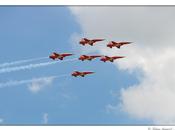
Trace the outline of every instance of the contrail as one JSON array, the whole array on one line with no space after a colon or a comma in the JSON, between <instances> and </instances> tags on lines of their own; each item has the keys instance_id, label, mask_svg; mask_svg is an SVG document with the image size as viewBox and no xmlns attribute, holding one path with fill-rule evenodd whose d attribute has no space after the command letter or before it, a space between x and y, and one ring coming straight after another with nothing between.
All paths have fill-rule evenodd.
<instances>
[{"instance_id":1,"label":"contrail","mask_svg":"<svg viewBox=\"0 0 175 130\"><path fill-rule=\"evenodd\" d=\"M2 63L1 62L0 67L5 67L13 65L16 65L29 62L40 60L48 58L49 57L41 57L39 58L35 58L24 60L15 61L11 62Z\"/></svg>"},{"instance_id":2,"label":"contrail","mask_svg":"<svg viewBox=\"0 0 175 130\"><path fill-rule=\"evenodd\" d=\"M62 74L64 75L53 76L43 77L30 79L28 80L18 80L10 81L2 83L0 83L0 88L9 87L19 85L30 83L34 82L38 82L48 80L54 80L54 79L68 76L70 74Z\"/></svg>"},{"instance_id":3,"label":"contrail","mask_svg":"<svg viewBox=\"0 0 175 130\"><path fill-rule=\"evenodd\" d=\"M68 59L63 61L59 61L45 62L40 63L36 64L32 64L21 66L13 67L9 67L0 69L0 73L5 73L17 71L22 70L24 70L36 68L44 66L52 65L53 64L66 62L71 61L77 60L77 58L73 58L75 59Z\"/></svg>"}]
</instances>

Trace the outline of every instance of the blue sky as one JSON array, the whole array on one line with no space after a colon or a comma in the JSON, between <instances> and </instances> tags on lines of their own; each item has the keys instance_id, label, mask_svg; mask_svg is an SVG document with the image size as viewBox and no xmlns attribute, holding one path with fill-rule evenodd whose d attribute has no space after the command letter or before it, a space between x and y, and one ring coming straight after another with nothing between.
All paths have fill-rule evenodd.
<instances>
[{"instance_id":1,"label":"blue sky","mask_svg":"<svg viewBox=\"0 0 175 130\"><path fill-rule=\"evenodd\" d=\"M75 70L81 70L79 71L87 70L97 72L93 75L91 75L84 78L74 78L70 76L55 79L50 87L46 87L37 93L32 93L28 88L28 84L24 84L11 87L2 88L0 91L0 100L1 104L0 111L0 117L4 120L1 124L43 124L43 114L48 113L48 124L111 124L115 125L126 124L143 124L148 123L151 121L143 120L138 120L130 117L126 114L120 111L114 113L110 112L107 112L106 106L110 104L118 105L119 101L119 96L112 96L111 92L119 93L121 89L138 83L138 81L134 73L129 75L126 71L119 71L115 66L110 63L103 63L98 60L90 62L82 62L77 60L71 62L61 63L29 70L19 71L8 73L4 73L0 75L0 82L5 82L11 80L22 80L55 75L68 74ZM65 52L76 53L72 46L71 39L72 34L77 33L81 34L81 28L68 8L64 6L52 7L39 7L0 7L0 61L1 63L33 58L49 56L54 51L63 53ZM49 59L44 59L46 60L31 62L34 63L52 61ZM78 53L69 58L75 58L79 56Z\"/></svg>"}]
</instances>

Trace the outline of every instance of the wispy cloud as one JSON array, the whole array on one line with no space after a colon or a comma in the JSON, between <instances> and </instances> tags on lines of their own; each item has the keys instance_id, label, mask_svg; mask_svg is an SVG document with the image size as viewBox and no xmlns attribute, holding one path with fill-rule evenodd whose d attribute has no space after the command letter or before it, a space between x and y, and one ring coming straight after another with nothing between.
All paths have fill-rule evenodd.
<instances>
[{"instance_id":1,"label":"wispy cloud","mask_svg":"<svg viewBox=\"0 0 175 130\"><path fill-rule=\"evenodd\" d=\"M118 106L114 106L114 105L109 104L107 105L106 106L106 112L108 113L112 113L110 112L114 113L112 112L116 113L117 110L120 110Z\"/></svg>"},{"instance_id":2,"label":"wispy cloud","mask_svg":"<svg viewBox=\"0 0 175 130\"><path fill-rule=\"evenodd\" d=\"M54 79L53 77L47 77L49 78L44 78L41 80L33 80L31 84L29 85L28 86L29 90L34 93L37 93L38 92L47 86L50 86L52 83Z\"/></svg>"},{"instance_id":3,"label":"wispy cloud","mask_svg":"<svg viewBox=\"0 0 175 130\"><path fill-rule=\"evenodd\" d=\"M22 70L29 70L35 68L42 67L55 64L58 63L60 63L72 61L76 60L76 58L72 59L68 59L63 61L59 61L45 62L34 64L25 65L21 66L13 67L9 67L0 69L0 73L5 73L17 71Z\"/></svg>"},{"instance_id":4,"label":"wispy cloud","mask_svg":"<svg viewBox=\"0 0 175 130\"><path fill-rule=\"evenodd\" d=\"M39 83L43 84L44 85L42 82L45 82L45 84L49 84L50 83L56 78L65 77L69 75L67 74L62 74L64 75L52 76L44 77L36 78L25 80L19 80L9 81L4 83L0 83L0 88L8 87L12 87L13 86L25 84L30 83L34 83L28 88L31 88L31 90L36 91L38 90L36 89L39 89L41 87L39 87ZM37 87L36 85L35 87L36 82L38 86L38 88Z\"/></svg>"},{"instance_id":5,"label":"wispy cloud","mask_svg":"<svg viewBox=\"0 0 175 130\"><path fill-rule=\"evenodd\" d=\"M4 119L2 118L0 118L0 123L3 123L4 121Z\"/></svg>"},{"instance_id":6,"label":"wispy cloud","mask_svg":"<svg viewBox=\"0 0 175 130\"><path fill-rule=\"evenodd\" d=\"M43 116L43 122L44 124L48 124L48 113L44 113Z\"/></svg>"}]
</instances>

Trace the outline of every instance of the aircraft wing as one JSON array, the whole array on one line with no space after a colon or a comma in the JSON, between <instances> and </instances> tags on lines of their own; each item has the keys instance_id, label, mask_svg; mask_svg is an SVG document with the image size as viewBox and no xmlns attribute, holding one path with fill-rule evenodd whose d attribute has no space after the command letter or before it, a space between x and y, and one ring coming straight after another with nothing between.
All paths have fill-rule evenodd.
<instances>
[{"instance_id":1,"label":"aircraft wing","mask_svg":"<svg viewBox=\"0 0 175 130\"><path fill-rule=\"evenodd\" d=\"M115 56L111 58L117 59L120 58L124 58L124 56Z\"/></svg>"},{"instance_id":2,"label":"aircraft wing","mask_svg":"<svg viewBox=\"0 0 175 130\"><path fill-rule=\"evenodd\" d=\"M96 42L106 40L104 39L93 39L92 41Z\"/></svg>"},{"instance_id":3,"label":"aircraft wing","mask_svg":"<svg viewBox=\"0 0 175 130\"><path fill-rule=\"evenodd\" d=\"M129 44L133 42L120 42L121 45Z\"/></svg>"},{"instance_id":4,"label":"aircraft wing","mask_svg":"<svg viewBox=\"0 0 175 130\"><path fill-rule=\"evenodd\" d=\"M85 38L82 39L87 42L90 41L89 39Z\"/></svg>"},{"instance_id":5,"label":"aircraft wing","mask_svg":"<svg viewBox=\"0 0 175 130\"><path fill-rule=\"evenodd\" d=\"M110 57L106 56L105 57L105 58L110 59Z\"/></svg>"},{"instance_id":6,"label":"aircraft wing","mask_svg":"<svg viewBox=\"0 0 175 130\"><path fill-rule=\"evenodd\" d=\"M95 72L83 72L83 74L85 74L86 75L87 74L91 74Z\"/></svg>"},{"instance_id":7,"label":"aircraft wing","mask_svg":"<svg viewBox=\"0 0 175 130\"><path fill-rule=\"evenodd\" d=\"M56 56L59 56L59 54L55 52L52 53Z\"/></svg>"},{"instance_id":8,"label":"aircraft wing","mask_svg":"<svg viewBox=\"0 0 175 130\"><path fill-rule=\"evenodd\" d=\"M78 71L74 71L75 73L80 74L80 72Z\"/></svg>"},{"instance_id":9,"label":"aircraft wing","mask_svg":"<svg viewBox=\"0 0 175 130\"><path fill-rule=\"evenodd\" d=\"M83 57L88 58L90 56L84 55L82 55Z\"/></svg>"},{"instance_id":10,"label":"aircraft wing","mask_svg":"<svg viewBox=\"0 0 175 130\"><path fill-rule=\"evenodd\" d=\"M93 58L100 57L102 56L100 55L92 55L94 56L89 56Z\"/></svg>"},{"instance_id":11,"label":"aircraft wing","mask_svg":"<svg viewBox=\"0 0 175 130\"><path fill-rule=\"evenodd\" d=\"M63 57L72 55L74 54L64 53L66 54L61 54Z\"/></svg>"}]
</instances>

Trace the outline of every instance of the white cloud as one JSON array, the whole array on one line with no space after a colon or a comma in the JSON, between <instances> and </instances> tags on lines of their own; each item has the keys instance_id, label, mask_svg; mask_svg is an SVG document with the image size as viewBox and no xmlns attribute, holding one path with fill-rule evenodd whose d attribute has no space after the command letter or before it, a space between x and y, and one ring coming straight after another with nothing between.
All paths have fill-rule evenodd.
<instances>
[{"instance_id":1,"label":"white cloud","mask_svg":"<svg viewBox=\"0 0 175 130\"><path fill-rule=\"evenodd\" d=\"M54 79L54 77L50 77L46 78L43 78L39 80L33 80L31 84L28 85L29 90L34 93L36 93L45 88L46 87L51 85Z\"/></svg>"},{"instance_id":2,"label":"white cloud","mask_svg":"<svg viewBox=\"0 0 175 130\"><path fill-rule=\"evenodd\" d=\"M48 113L44 113L43 116L43 122L44 124L48 124Z\"/></svg>"},{"instance_id":3,"label":"white cloud","mask_svg":"<svg viewBox=\"0 0 175 130\"><path fill-rule=\"evenodd\" d=\"M3 123L4 121L4 119L2 118L0 118L0 123Z\"/></svg>"},{"instance_id":4,"label":"white cloud","mask_svg":"<svg viewBox=\"0 0 175 130\"><path fill-rule=\"evenodd\" d=\"M163 124L169 123L170 124L175 123L175 105L173 102L175 99L175 53L175 25L174 27L175 19L175 7L147 7L139 6L141 7L131 6L130 7L124 6L120 7L118 6L104 7L94 6L90 7L70 7L71 12L76 16L77 20L81 26L83 33L79 35L92 38L95 37L105 38L108 40L102 43L105 43L94 47L88 48L89 51L81 50L87 52L94 51L98 51L102 54L113 55L123 55L127 57L114 63L118 68L123 70L129 70L127 72L140 71L142 76L138 75L139 84L132 86L128 86L128 88L121 90L121 97L120 95L121 102L120 104L123 110L131 116L135 118L146 119L151 119L154 123ZM134 42L133 44L123 47L119 50L116 48L110 49L105 46L109 40L124 41L130 41ZM113 108L112 106L108 106L109 108Z\"/></svg>"}]
</instances>

